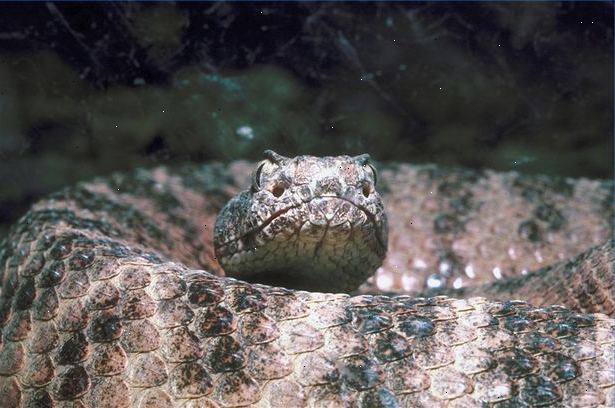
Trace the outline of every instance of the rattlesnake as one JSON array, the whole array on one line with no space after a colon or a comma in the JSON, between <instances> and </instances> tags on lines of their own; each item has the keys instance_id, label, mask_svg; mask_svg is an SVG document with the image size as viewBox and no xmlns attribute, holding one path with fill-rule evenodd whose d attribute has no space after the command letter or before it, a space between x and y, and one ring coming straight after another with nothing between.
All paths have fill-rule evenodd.
<instances>
[{"instance_id":1,"label":"rattlesnake","mask_svg":"<svg viewBox=\"0 0 615 408\"><path fill-rule=\"evenodd\" d=\"M365 272L383 262L375 276L362 286L358 295L298 291L225 278L213 246L215 217L227 200L251 183L248 195L268 189L268 200L292 191L296 178L330 196L341 194L341 186L360 188L355 197L374 195L375 172L366 156L327 158L303 156L290 160L269 152L249 183L250 165L244 162L139 170L69 187L38 203L13 227L0 247L1 295L0 396L3 406L84 407L350 406L377 407L412 406L612 406L615 401L614 354L612 275L612 183L599 181L562 179L487 171L449 170L429 165L382 164L377 183L385 204L390 225L388 254L377 253L378 243L386 242L385 233L358 235L359 262L350 271ZM336 288L331 266L317 258L311 265L305 261L288 268L301 272L298 285L312 285L304 278L311 270L318 284ZM445 289L456 296L465 290L472 298L365 295L375 289L419 291ZM223 236L247 237L237 222L225 223L222 215L216 239L219 249L230 241ZM291 169L284 192L273 190L279 167ZM333 227L340 208L324 205L322 225ZM251 251L268 240L252 235L237 251ZM331 178L339 167L357 177L343 180ZM230 265L227 252L218 249L222 264ZM287 278L266 263L275 280ZM504 296L528 296L534 305ZM581 312L561 306L546 306L550 302L565 303ZM367 213L376 218L378 199ZM554 267L526 272L559 261ZM502 300L475 297L478 293ZM375 256L364 253L376 247ZM339 279L343 288L349 280Z\"/></svg>"}]
</instances>

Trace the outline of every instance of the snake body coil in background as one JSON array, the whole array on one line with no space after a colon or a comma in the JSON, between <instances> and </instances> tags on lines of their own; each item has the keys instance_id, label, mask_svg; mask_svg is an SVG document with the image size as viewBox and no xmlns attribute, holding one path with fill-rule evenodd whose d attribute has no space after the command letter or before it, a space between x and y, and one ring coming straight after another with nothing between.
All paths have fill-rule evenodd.
<instances>
[{"instance_id":1,"label":"snake body coil in background","mask_svg":"<svg viewBox=\"0 0 615 408\"><path fill-rule=\"evenodd\" d=\"M376 275L361 288L364 293L379 289L418 292L439 288L472 295L466 298L328 294L265 286L224 277L213 247L215 218L226 202L250 183L251 164L241 162L142 170L67 188L36 204L12 229L0 248L0 322L2 329L0 352L0 401L7 407L178 407L287 406L440 407L613 406L615 401L613 311L612 182L577 180L400 164L381 165L377 183L386 207L389 224L388 252ZM297 168L319 171L320 166L337 159L363 168L356 197L368 198L375 175L362 157L321 159L304 156L281 164L295 166L292 174L334 196L354 185L346 180L318 177ZM323 213L313 219L315 225L345 225L334 218L356 210L323 202ZM373 230L374 242L359 247L365 264L380 263L381 255L363 253L384 234ZM254 176L257 189L276 169L258 167ZM271 197L282 197L296 182L290 177L283 193L270 186ZM326 264L313 263L313 275L321 281ZM245 241L254 247L269 241L253 234ZM302 285L311 268L300 262ZM528 300L492 301L475 295ZM248 230L269 233L264 226Z\"/></svg>"}]
</instances>

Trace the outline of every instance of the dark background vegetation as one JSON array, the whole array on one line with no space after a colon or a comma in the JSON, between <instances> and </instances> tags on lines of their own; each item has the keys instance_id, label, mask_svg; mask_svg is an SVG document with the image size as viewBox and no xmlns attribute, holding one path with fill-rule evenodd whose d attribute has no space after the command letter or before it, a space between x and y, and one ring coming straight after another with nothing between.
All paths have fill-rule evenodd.
<instances>
[{"instance_id":1,"label":"dark background vegetation","mask_svg":"<svg viewBox=\"0 0 615 408\"><path fill-rule=\"evenodd\" d=\"M257 159L265 147L286 155L358 153L368 152L378 160L425 162L580 177L612 178L613 134L613 10L612 2L328 3L309 2L303 3L4 3L0 3L0 235L37 197L81 179L142 166L189 161Z\"/></svg>"}]
</instances>

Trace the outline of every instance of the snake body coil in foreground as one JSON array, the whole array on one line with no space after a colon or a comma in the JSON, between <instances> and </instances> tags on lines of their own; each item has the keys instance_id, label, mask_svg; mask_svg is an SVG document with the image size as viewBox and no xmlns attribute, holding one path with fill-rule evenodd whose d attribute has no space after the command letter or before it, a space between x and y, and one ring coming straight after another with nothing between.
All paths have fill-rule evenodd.
<instances>
[{"instance_id":1,"label":"snake body coil in foreground","mask_svg":"<svg viewBox=\"0 0 615 408\"><path fill-rule=\"evenodd\" d=\"M383 165L378 177L390 224L388 252L373 280L360 289L448 290L473 296L467 298L326 294L272 287L216 276L223 273L213 247L215 217L226 202L249 183L250 164L237 162L227 165L214 164L137 171L70 187L36 204L12 229L0 248L0 322L2 329L0 352L0 401L7 407L219 407L226 406L294 407L499 406L613 406L615 401L613 312L612 233L612 183L576 180L398 164ZM343 202L363 205L347 197L369 197L376 177L364 156L320 159L303 155L293 161L268 152L267 163L257 166L251 194L267 190L267 200L290 199L284 193L301 191L292 186L311 184L310 197L287 208L319 208L304 227L314 255L329 235L313 232L332 227L332 237L353 236L365 269L380 264L379 245L386 241L386 232L361 228L386 224L371 210L361 213ZM217 222L229 234L215 233L222 265L234 265L224 235L243 239L233 244L242 259L259 264L245 252L265 247L262 265L273 281L283 279L281 262L299 255L290 229L282 247L289 250L287 257L278 257L272 227L284 230L289 226L259 207L268 225L241 226ZM288 268L300 270L299 287L310 273L329 286L330 263L301 261ZM334 162L347 164L353 177L342 180L313 173ZM282 191L267 180L278 180L280 167L294 166ZM335 218L352 213L368 223L345 224ZM303 210L288 211L295 227ZM475 295L530 300L492 301ZM250 268L230 266L251 279ZM351 201L328 200L341 194Z\"/></svg>"}]
</instances>

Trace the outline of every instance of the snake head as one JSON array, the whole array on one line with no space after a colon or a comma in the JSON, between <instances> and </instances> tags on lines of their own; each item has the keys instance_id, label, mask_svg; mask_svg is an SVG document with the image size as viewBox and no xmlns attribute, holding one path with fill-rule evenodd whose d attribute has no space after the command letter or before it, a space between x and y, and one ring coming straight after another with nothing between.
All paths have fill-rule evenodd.
<instances>
[{"instance_id":1,"label":"snake head","mask_svg":"<svg viewBox=\"0 0 615 408\"><path fill-rule=\"evenodd\" d=\"M387 222L381 197L376 190L377 174L369 155L316 157L312 156L298 156L290 159L267 149L262 161L257 164L253 174L251 187L230 201L221 212L216 223L214 242L218 259L227 273L243 279L302 289L329 291L342 291L354 289L379 267L386 253L387 239Z\"/></svg>"}]
</instances>

